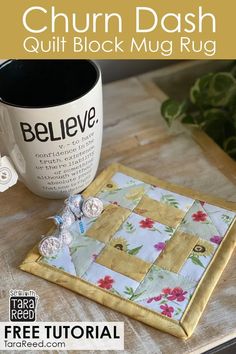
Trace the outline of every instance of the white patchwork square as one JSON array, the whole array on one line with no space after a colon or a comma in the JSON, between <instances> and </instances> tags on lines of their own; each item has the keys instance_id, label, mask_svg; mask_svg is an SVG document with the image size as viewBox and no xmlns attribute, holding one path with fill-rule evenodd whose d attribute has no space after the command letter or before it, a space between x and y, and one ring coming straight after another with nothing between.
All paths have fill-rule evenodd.
<instances>
[{"instance_id":1,"label":"white patchwork square","mask_svg":"<svg viewBox=\"0 0 236 354\"><path fill-rule=\"evenodd\" d=\"M92 263L88 270L85 273L82 278L91 283L99 287L112 293L128 299L131 299L135 291L139 284L138 282L134 280L112 270L108 268L97 263Z\"/></svg>"},{"instance_id":2,"label":"white patchwork square","mask_svg":"<svg viewBox=\"0 0 236 354\"><path fill-rule=\"evenodd\" d=\"M174 233L174 229L153 221L152 219L144 217L134 213L132 213L122 225L119 230L115 233L110 242L110 245L120 250L128 253L128 254L136 256L148 262L153 263L165 247L166 243Z\"/></svg>"}]
</instances>

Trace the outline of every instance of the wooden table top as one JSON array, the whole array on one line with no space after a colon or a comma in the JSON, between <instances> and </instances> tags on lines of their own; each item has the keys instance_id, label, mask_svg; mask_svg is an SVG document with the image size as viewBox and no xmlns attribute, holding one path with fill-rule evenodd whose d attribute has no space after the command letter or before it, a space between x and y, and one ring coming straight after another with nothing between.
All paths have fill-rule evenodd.
<instances>
[{"instance_id":1,"label":"wooden table top","mask_svg":"<svg viewBox=\"0 0 236 354\"><path fill-rule=\"evenodd\" d=\"M1 231L0 246L0 321L7 321L9 316L8 307L8 290L13 289L34 289L40 297L38 308L38 321L123 321L125 325L125 352L139 354L164 353L168 354L174 351L179 354L184 353L200 353L236 337L236 269L236 260L233 256L221 278L192 337L187 342L171 336L138 322L63 288L32 275L23 272L17 268L24 258L27 251L37 243L41 235L48 231L51 224L45 218L56 213L64 201L43 199L32 194L21 182L0 196L1 206L0 227ZM157 74L155 73L127 79L104 85L104 133L102 154L98 173L112 162L119 162L128 166L138 169L162 179L182 185L232 201L236 201L236 188L204 155L200 147L185 133L170 135L167 128L160 115L160 102L157 92L153 92L149 85L149 79Z\"/></svg>"}]
</instances>

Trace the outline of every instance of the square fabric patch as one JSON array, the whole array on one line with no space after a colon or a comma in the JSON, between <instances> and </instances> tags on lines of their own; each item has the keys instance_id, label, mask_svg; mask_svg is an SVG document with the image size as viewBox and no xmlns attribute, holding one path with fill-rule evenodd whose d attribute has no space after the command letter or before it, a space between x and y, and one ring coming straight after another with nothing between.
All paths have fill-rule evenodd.
<instances>
[{"instance_id":1,"label":"square fabric patch","mask_svg":"<svg viewBox=\"0 0 236 354\"><path fill-rule=\"evenodd\" d=\"M89 282L99 287L117 295L124 297L128 299L132 297L135 292L136 288L138 287L139 283L134 280L103 266L95 262L91 266L84 274L83 278Z\"/></svg>"},{"instance_id":2,"label":"square fabric patch","mask_svg":"<svg viewBox=\"0 0 236 354\"><path fill-rule=\"evenodd\" d=\"M213 289L233 251L236 241L235 208L233 204L215 198L203 196L199 193L161 181L153 177L117 164L107 168L84 192L84 198L96 196L103 201L104 210L97 218L84 218L75 221L68 230L72 237L72 242L62 248L56 256L48 258L39 256L38 245L30 252L20 267L24 270L65 287L156 328L185 339L191 336L205 307ZM84 226L84 233L81 234L81 220Z\"/></svg>"},{"instance_id":3,"label":"square fabric patch","mask_svg":"<svg viewBox=\"0 0 236 354\"><path fill-rule=\"evenodd\" d=\"M132 213L122 225L118 231L114 235L110 242L110 245L131 255L133 255L144 260L148 262L153 263L165 247L166 245L166 241L172 236L173 230L148 218L146 218L134 213Z\"/></svg>"}]
</instances>

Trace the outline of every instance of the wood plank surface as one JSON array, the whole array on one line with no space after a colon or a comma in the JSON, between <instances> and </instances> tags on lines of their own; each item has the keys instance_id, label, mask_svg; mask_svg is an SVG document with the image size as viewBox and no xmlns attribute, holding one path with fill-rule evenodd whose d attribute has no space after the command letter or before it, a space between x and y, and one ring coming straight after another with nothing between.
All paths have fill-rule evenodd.
<instances>
[{"instance_id":1,"label":"wood plank surface","mask_svg":"<svg viewBox=\"0 0 236 354\"><path fill-rule=\"evenodd\" d=\"M125 353L156 354L160 353L167 354L174 352L179 354L186 353L200 353L235 337L236 333L236 260L233 256L214 292L194 334L189 340L185 341L175 338L129 318L65 289L29 274L20 271L17 267L21 262L27 252L39 239L41 235L47 232L51 224L45 218L55 213L62 205L64 201L43 199L32 194L20 183L0 195L1 208L0 216L0 321L8 321L8 290L13 289L32 289L36 291L40 298L38 309L38 321L125 321ZM236 187L205 156L201 148L193 141L192 137L184 132L171 136L160 115L160 101L147 88L147 81L152 77L150 73L148 77L136 77L112 83L104 86L104 131L103 146L99 171L113 162L119 162L128 166L139 169L163 179L223 198L227 200L236 201Z\"/></svg>"}]
</instances>

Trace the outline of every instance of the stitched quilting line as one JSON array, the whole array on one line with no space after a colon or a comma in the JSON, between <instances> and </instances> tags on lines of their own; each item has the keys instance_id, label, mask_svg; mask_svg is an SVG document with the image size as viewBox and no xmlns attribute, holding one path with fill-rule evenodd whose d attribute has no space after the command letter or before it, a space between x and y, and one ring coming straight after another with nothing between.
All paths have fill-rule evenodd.
<instances>
[{"instance_id":1,"label":"stitched quilting line","mask_svg":"<svg viewBox=\"0 0 236 354\"><path fill-rule=\"evenodd\" d=\"M153 186L149 183L147 183L142 180L137 179L133 177L130 175L126 174L126 176L131 177L129 178L134 179L140 183L144 183L148 185L149 187L148 191ZM165 190L169 193L173 193L181 196L186 197L184 194L180 194L170 190ZM115 171L112 175L109 176L109 180L112 180L113 176L120 172ZM179 221L178 225L174 228L176 233L176 231L180 225L184 217ZM100 187L100 191L96 192L98 193L102 190L107 183L107 181L105 181L105 183L101 186ZM142 197L139 202L140 203L142 199L147 193L145 190L142 196ZM135 214L140 215L140 214L134 211L135 208L131 211ZM188 210L190 209L193 204L195 200L193 200L191 205L190 205ZM124 220L123 224L124 223L125 223L130 215ZM120 226L118 229L119 230L122 225L122 222ZM123 207L125 209L130 210L130 209ZM173 237L174 233L173 235L170 237ZM120 173L123 174L124 176L124 173ZM156 186L157 188L159 187L157 186ZM185 214L186 216L186 213ZM114 237L114 234L113 235Z\"/></svg>"}]
</instances>

